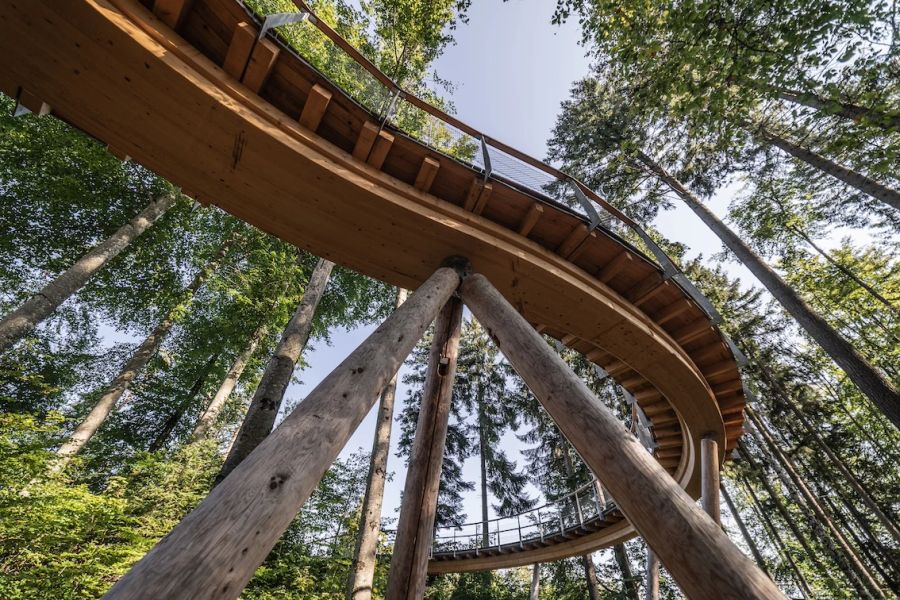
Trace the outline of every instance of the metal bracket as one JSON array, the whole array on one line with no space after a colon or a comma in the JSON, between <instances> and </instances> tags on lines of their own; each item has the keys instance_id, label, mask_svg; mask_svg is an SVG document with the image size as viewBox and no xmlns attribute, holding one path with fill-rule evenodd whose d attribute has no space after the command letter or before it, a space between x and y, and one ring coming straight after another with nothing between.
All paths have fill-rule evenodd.
<instances>
[{"instance_id":1,"label":"metal bracket","mask_svg":"<svg viewBox=\"0 0 900 600\"><path fill-rule=\"evenodd\" d=\"M266 16L257 38L258 41L263 39L268 31L287 24L301 22L308 18L313 22L313 17L305 11L300 12L284 13L277 13Z\"/></svg>"},{"instance_id":2,"label":"metal bracket","mask_svg":"<svg viewBox=\"0 0 900 600\"><path fill-rule=\"evenodd\" d=\"M484 181L487 182L490 178L492 174L492 169L491 160L487 144L484 136L482 136L480 140L485 170L484 175Z\"/></svg>"},{"instance_id":3,"label":"metal bracket","mask_svg":"<svg viewBox=\"0 0 900 600\"><path fill-rule=\"evenodd\" d=\"M593 204L585 195L578 185L573 179L569 178L567 182L572 189L575 197L584 209L590 219L590 229L593 230L599 225L601 219Z\"/></svg>"}]
</instances>

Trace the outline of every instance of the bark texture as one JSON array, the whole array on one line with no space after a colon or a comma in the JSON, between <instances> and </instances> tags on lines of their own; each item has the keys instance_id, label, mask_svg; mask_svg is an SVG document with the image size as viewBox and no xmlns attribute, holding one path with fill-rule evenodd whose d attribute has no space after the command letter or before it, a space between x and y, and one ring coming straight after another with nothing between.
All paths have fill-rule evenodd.
<instances>
[{"instance_id":1,"label":"bark texture","mask_svg":"<svg viewBox=\"0 0 900 600\"><path fill-rule=\"evenodd\" d=\"M225 242L211 259L195 276L184 292L185 298L173 308L143 341L99 399L85 419L78 425L73 434L57 451L58 458L54 464L53 471L63 470L74 456L79 453L109 416L119 400L139 373L145 368L177 321L177 317L193 300L195 294L218 265L231 243Z\"/></svg>"},{"instance_id":2,"label":"bark texture","mask_svg":"<svg viewBox=\"0 0 900 600\"><path fill-rule=\"evenodd\" d=\"M844 101L834 101L821 97L816 94L786 89L777 89L778 98L809 107L822 112L858 122L869 124L888 130L900 128L900 115L886 113Z\"/></svg>"},{"instance_id":3,"label":"bark texture","mask_svg":"<svg viewBox=\"0 0 900 600\"><path fill-rule=\"evenodd\" d=\"M260 341L265 337L266 327L262 324L252 336L247 346L236 358L213 398L198 420L192 434L194 440L204 439L208 436L220 413L235 387L248 363L252 357Z\"/></svg>"},{"instance_id":4,"label":"bark texture","mask_svg":"<svg viewBox=\"0 0 900 600\"><path fill-rule=\"evenodd\" d=\"M878 182L856 171L849 169L794 143L761 126L758 131L762 139L812 167L829 175L858 190L899 210L900 210L900 191L896 190Z\"/></svg>"},{"instance_id":5,"label":"bark texture","mask_svg":"<svg viewBox=\"0 0 900 600\"><path fill-rule=\"evenodd\" d=\"M881 410L896 427L900 428L900 394L886 378L860 355L851 344L837 333L821 316L814 312L798 294L745 243L679 181L671 175L649 156L642 152L638 154L639 161L684 200L687 204L769 291L782 306L848 376L861 391Z\"/></svg>"},{"instance_id":6,"label":"bark texture","mask_svg":"<svg viewBox=\"0 0 900 600\"><path fill-rule=\"evenodd\" d=\"M530 587L529 596L529 600L539 600L540 580L540 563L535 563L532 568L532 577Z\"/></svg>"},{"instance_id":7,"label":"bark texture","mask_svg":"<svg viewBox=\"0 0 900 600\"><path fill-rule=\"evenodd\" d=\"M8 349L50 315L67 299L75 293L98 271L123 250L167 211L177 201L173 195L165 195L153 201L133 219L81 257L78 261L18 307L0 320L0 353Z\"/></svg>"},{"instance_id":8,"label":"bark texture","mask_svg":"<svg viewBox=\"0 0 900 600\"><path fill-rule=\"evenodd\" d=\"M630 600L640 600L637 583L634 577L624 544L619 543L613 547L614 557L622 575L623 583L623 590L626 597Z\"/></svg>"},{"instance_id":9,"label":"bark texture","mask_svg":"<svg viewBox=\"0 0 900 600\"><path fill-rule=\"evenodd\" d=\"M334 264L324 259L320 259L311 276L298 307L284 330L274 353L268 362L264 373L251 401L236 439L215 481L216 486L261 443L271 432L283 400L284 394L292 379L294 368L308 341L317 307L326 289Z\"/></svg>"},{"instance_id":10,"label":"bark texture","mask_svg":"<svg viewBox=\"0 0 900 600\"><path fill-rule=\"evenodd\" d=\"M377 548L382 512L383 497L386 478L397 381L396 373L381 394L379 405L367 484L361 512L358 536L349 578L347 596L349 600L368 600L372 598ZM396 296L395 309L400 307L406 298L406 291L398 287Z\"/></svg>"},{"instance_id":11,"label":"bark texture","mask_svg":"<svg viewBox=\"0 0 900 600\"><path fill-rule=\"evenodd\" d=\"M646 584L644 600L659 600L660 577L659 568L659 560L651 549L647 548Z\"/></svg>"},{"instance_id":12,"label":"bark texture","mask_svg":"<svg viewBox=\"0 0 900 600\"><path fill-rule=\"evenodd\" d=\"M236 598L304 504L377 398L439 311L459 285L460 275L454 268L439 268L426 282L307 396L273 433L219 485L181 523L122 577L105 596L108 600L178 598L227 600Z\"/></svg>"}]
</instances>

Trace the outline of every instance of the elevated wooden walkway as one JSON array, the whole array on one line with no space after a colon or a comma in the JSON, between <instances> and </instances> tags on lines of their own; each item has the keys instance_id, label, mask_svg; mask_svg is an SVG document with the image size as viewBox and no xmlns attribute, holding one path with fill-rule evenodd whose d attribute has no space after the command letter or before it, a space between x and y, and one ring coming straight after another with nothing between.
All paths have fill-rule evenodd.
<instances>
[{"instance_id":1,"label":"elevated wooden walkway","mask_svg":"<svg viewBox=\"0 0 900 600\"><path fill-rule=\"evenodd\" d=\"M257 41L260 22L235 0L30 0L0 2L0 89L34 111L47 110L178 185L202 203L212 203L255 226L311 252L388 283L415 289L447 255L465 255L535 327L588 357L632 394L652 430L655 457L693 497L699 494L700 438L711 435L726 456L742 433L744 397L735 357L704 302L636 225L588 189L559 172L482 134L407 94L396 97L456 134L476 140L475 152L404 134L386 113L362 105L270 33ZM606 519L560 543L512 547L475 557L435 558L430 568L433 572L510 566L583 553L635 535L627 520ZM387 109L397 91L316 18L303 25L348 56L386 90ZM644 245L646 254L625 239Z\"/></svg>"}]
</instances>

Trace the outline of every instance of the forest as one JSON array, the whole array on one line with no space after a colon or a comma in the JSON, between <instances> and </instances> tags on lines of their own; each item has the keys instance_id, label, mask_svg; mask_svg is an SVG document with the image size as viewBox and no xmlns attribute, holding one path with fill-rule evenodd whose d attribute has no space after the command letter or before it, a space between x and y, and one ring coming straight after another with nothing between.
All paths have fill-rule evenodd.
<instances>
[{"instance_id":1,"label":"forest","mask_svg":"<svg viewBox=\"0 0 900 600\"><path fill-rule=\"evenodd\" d=\"M900 146L900 7L883 0L681 0L669 3L628 0L558 0L547 14L548 28L576 22L591 66L561 104L543 159L577 178L641 226L723 317L720 326L747 361L741 371L748 400L741 439L722 467L721 524L728 536L790 599L900 598ZM53 116L23 111L14 97L0 99L0 599L99 599L258 447L303 400L290 392L313 376L316 351L381 323L412 293L355 272L263 232L211 204L197 202L176 186ZM394 510L412 455L435 328L431 328L378 398L373 438L363 448L345 447L239 597L307 600L385 598L400 509ZM590 469L497 346L493 334L466 311L463 320L435 520L438 537L474 534L490 546L489 523L547 505L568 502L595 481ZM476 13L470 0L314 0L314 13L405 89L452 115L454 82L443 79L434 65ZM424 597L433 600L659 600L685 597L676 582L639 536L582 556L502 570L428 575ZM312 34L310 23L294 22L277 32L298 54L367 107L384 105L352 60ZM637 422L626 392L581 354L544 337L615 418L631 427ZM411 110L392 118L399 128L458 160L472 160L480 151ZM691 231L670 240L655 226L680 205L691 209L691 227L711 231L722 245L710 256L691 249ZM257 15L297 11L292 0L242 0ZM709 207L724 196L725 213Z\"/></svg>"}]
</instances>

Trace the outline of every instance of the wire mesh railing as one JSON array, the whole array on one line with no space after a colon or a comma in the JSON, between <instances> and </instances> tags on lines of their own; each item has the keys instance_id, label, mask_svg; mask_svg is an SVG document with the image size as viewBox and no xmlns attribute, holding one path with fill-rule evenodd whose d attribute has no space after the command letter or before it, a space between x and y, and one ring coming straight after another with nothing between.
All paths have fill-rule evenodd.
<instances>
[{"instance_id":1,"label":"wire mesh railing","mask_svg":"<svg viewBox=\"0 0 900 600\"><path fill-rule=\"evenodd\" d=\"M466 164L489 180L495 180L519 189L544 201L565 207L587 221L591 228L602 228L627 242L662 270L663 277L678 286L702 308L714 323L719 323L721 318L711 304L687 279L678 267L642 227L591 189L562 171L488 136L402 87L313 12L305 0L289 0L298 12L291 13L267 11L284 9L285 0L243 0L254 14L263 14L262 35L276 35L301 59L345 92L384 126L388 125L433 150ZM297 14L307 15L300 19Z\"/></svg>"}]
</instances>

